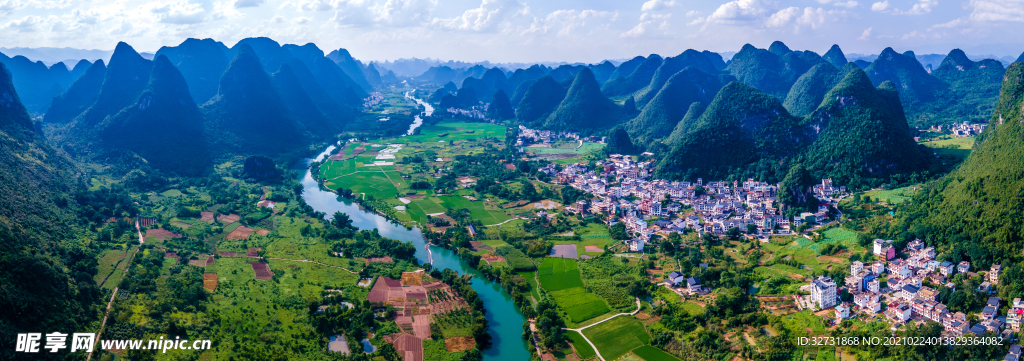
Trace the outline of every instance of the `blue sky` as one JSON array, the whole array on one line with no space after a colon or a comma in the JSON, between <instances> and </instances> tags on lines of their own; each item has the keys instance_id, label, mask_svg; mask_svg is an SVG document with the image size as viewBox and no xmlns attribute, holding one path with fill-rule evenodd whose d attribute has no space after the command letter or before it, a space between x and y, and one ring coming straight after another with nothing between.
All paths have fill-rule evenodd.
<instances>
[{"instance_id":1,"label":"blue sky","mask_svg":"<svg viewBox=\"0 0 1024 361\"><path fill-rule=\"evenodd\" d=\"M316 43L322 49L348 48L358 59L371 60L424 57L470 61L522 62L543 61L591 62L650 54L675 55L686 49L736 51L746 42L765 48L774 40L782 40L793 49L825 52L831 44L838 44L848 53L877 53L885 47L927 53L945 53L958 46L973 54L1017 55L1024 50L1024 39L1016 35L1024 24L1024 0L788 0L782 1L754 0L716 1L674 0L625 1L481 0L0 0L0 47L68 47L90 49L112 49L117 41L126 41L140 51L154 51L164 45L176 45L187 37L214 38L230 46L245 37L267 36L284 43Z\"/></svg>"}]
</instances>

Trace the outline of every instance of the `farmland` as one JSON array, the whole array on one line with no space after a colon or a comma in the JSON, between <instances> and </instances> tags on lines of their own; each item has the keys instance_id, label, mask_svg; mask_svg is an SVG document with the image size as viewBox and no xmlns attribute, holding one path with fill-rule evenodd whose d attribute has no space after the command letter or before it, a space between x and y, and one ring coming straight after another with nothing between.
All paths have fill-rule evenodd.
<instances>
[{"instance_id":1,"label":"farmland","mask_svg":"<svg viewBox=\"0 0 1024 361\"><path fill-rule=\"evenodd\" d=\"M577 353L580 357L584 359L596 356L596 351L590 345L582 336L579 332L575 331L566 331L566 335L569 341L575 349Z\"/></svg>"},{"instance_id":2,"label":"farmland","mask_svg":"<svg viewBox=\"0 0 1024 361\"><path fill-rule=\"evenodd\" d=\"M632 351L633 353L647 361L675 361L679 360L679 359L661 350L649 345L644 345Z\"/></svg>"},{"instance_id":3,"label":"farmland","mask_svg":"<svg viewBox=\"0 0 1024 361\"><path fill-rule=\"evenodd\" d=\"M540 283L543 288L549 291L557 291L577 287L583 287L576 261L572 259L554 258L549 257L545 259L539 268L539 273Z\"/></svg>"},{"instance_id":4,"label":"farmland","mask_svg":"<svg viewBox=\"0 0 1024 361\"><path fill-rule=\"evenodd\" d=\"M612 360L617 359L622 356L639 347L650 344L650 336L640 321L632 317L621 316L587 329L582 332L593 342L606 360Z\"/></svg>"},{"instance_id":5,"label":"farmland","mask_svg":"<svg viewBox=\"0 0 1024 361\"><path fill-rule=\"evenodd\" d=\"M551 291L549 293L561 309L566 312L570 320L574 323L580 323L609 312L611 312L604 300L598 296L587 292L583 287L574 287L557 291Z\"/></svg>"}]
</instances>

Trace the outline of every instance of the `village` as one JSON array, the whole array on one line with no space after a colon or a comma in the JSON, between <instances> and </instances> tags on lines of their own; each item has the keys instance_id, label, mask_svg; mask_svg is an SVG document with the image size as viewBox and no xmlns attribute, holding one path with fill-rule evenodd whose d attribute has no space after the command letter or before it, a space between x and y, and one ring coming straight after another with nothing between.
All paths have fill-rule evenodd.
<instances>
[{"instance_id":1,"label":"village","mask_svg":"<svg viewBox=\"0 0 1024 361\"><path fill-rule=\"evenodd\" d=\"M867 318L876 318L889 321L893 331L903 327L933 321L943 326L943 336L953 338L968 335L979 337L987 333L995 334L1006 340L1012 340L1014 333L1020 331L1024 305L1022 298L1016 298L1007 303L997 297L992 297L1000 281L1001 265L993 265L983 276L971 271L971 264L966 261L956 264L946 261L937 261L934 247L926 247L922 240L914 240L903 250L904 258L897 257L891 240L876 239L873 243L873 255L878 259L871 263L856 261L852 262L850 274L844 281L845 287L837 288L837 282L827 277L818 277L805 287L810 290L809 303L812 309L825 310L834 307L836 324L859 314ZM955 274L964 274L970 277L984 277L977 291L990 295L982 311L971 316L961 312L950 312L946 305L937 301L938 287L954 288L955 284L950 281ZM1015 361L1020 360L1020 347L1015 345L1004 360ZM851 295L853 302L843 301L840 296L844 290ZM1008 307L1004 316L997 313L1003 305Z\"/></svg>"},{"instance_id":2,"label":"village","mask_svg":"<svg viewBox=\"0 0 1024 361\"><path fill-rule=\"evenodd\" d=\"M835 187L828 178L813 187L814 194L822 201L815 213L807 212L791 219L783 214L777 199L778 186L749 179L741 184L736 180L732 184L722 181L705 183L699 178L694 182L671 182L661 179L650 180L654 165L654 161L636 162L630 156L613 155L607 160L597 162L600 174L579 163L566 166L560 170L553 163L540 170L558 181L595 196L593 201L581 200L566 206L568 211L583 214L602 215L609 226L622 222L628 231L638 236L627 241L631 252L641 252L654 234L665 236L671 233L682 233L692 230L703 236L704 232L722 236L731 229L738 229L766 242L771 235L788 235L803 225L826 224L830 219L830 210L846 192L845 187Z\"/></svg>"},{"instance_id":3,"label":"village","mask_svg":"<svg viewBox=\"0 0 1024 361\"><path fill-rule=\"evenodd\" d=\"M591 201L581 200L565 206L567 211L581 214L600 215L610 227L621 222L634 237L624 241L630 252L642 252L654 235L664 236L692 231L722 236L732 229L744 231L751 237L767 243L772 235L791 235L812 225L819 227L832 222L835 216L830 212L847 193L845 187L834 186L831 179L823 179L811 189L820 202L817 211L791 218L783 215L777 198L778 186L750 179L743 182L673 182L652 178L654 161L636 162L633 157L617 154L597 163L595 171L580 163L560 167L552 163L540 170L555 180L594 196ZM971 264L965 261L958 264L936 260L936 250L918 239L910 242L898 257L892 240L875 239L872 251L877 260L873 262L852 261L849 276L841 283L821 275L800 289L811 294L796 302L815 311L833 309L837 324L856 315L888 321L893 331L913 322L922 323L930 320L942 324L946 337L979 336L990 332L1008 340L1020 329L1024 313L1024 302L1019 297L1007 303L997 297L989 297L983 311L974 315L949 311L947 306L937 301L939 290L933 287L955 287L951 280L957 272L985 278L977 290L993 296L999 283L1001 265L995 265L982 276L971 272ZM680 295L697 296L708 294L711 290L702 286L699 279L676 271L667 275L662 284ZM527 137L548 140L566 135L524 131ZM1005 360L1016 361L1020 360L1020 347L1015 345ZM1005 315L997 314L1002 306L1007 306ZM845 302L841 297L845 291L849 296Z\"/></svg>"}]
</instances>

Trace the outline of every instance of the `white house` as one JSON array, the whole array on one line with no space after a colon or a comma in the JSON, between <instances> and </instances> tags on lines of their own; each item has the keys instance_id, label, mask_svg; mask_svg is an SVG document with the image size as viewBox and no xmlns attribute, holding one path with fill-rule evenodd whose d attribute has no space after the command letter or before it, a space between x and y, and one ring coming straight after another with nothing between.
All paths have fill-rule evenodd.
<instances>
[{"instance_id":1,"label":"white house","mask_svg":"<svg viewBox=\"0 0 1024 361\"><path fill-rule=\"evenodd\" d=\"M830 277L821 276L811 282L811 301L818 305L819 309L826 309L835 305L836 303L836 285Z\"/></svg>"}]
</instances>

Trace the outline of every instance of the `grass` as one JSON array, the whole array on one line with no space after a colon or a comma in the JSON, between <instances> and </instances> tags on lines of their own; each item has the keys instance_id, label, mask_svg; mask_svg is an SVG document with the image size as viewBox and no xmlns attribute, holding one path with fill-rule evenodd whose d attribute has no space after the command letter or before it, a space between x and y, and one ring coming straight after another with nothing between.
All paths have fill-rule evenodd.
<instances>
[{"instance_id":1,"label":"grass","mask_svg":"<svg viewBox=\"0 0 1024 361\"><path fill-rule=\"evenodd\" d=\"M527 152L540 153L562 153L585 154L592 151L603 148L603 144L591 142L584 142L582 146L578 149L574 149L579 143L573 142L571 143L562 144L555 148L527 148Z\"/></svg>"},{"instance_id":2,"label":"grass","mask_svg":"<svg viewBox=\"0 0 1024 361\"><path fill-rule=\"evenodd\" d=\"M628 353L632 350L650 343L650 337L641 322L633 317L621 316L582 331L592 341L605 360L614 360Z\"/></svg>"},{"instance_id":3,"label":"grass","mask_svg":"<svg viewBox=\"0 0 1024 361\"><path fill-rule=\"evenodd\" d=\"M504 126L484 123L457 122L445 121L437 124L423 126L420 134L418 135L404 137L402 140L408 142L437 142L441 140L448 141L454 141L467 140L484 137L493 137L504 138L506 130ZM446 136L441 137L445 132Z\"/></svg>"},{"instance_id":4,"label":"grass","mask_svg":"<svg viewBox=\"0 0 1024 361\"><path fill-rule=\"evenodd\" d=\"M98 271L94 279L98 285L102 282L115 270L115 266L118 266L118 262L121 262L124 258L126 254L124 250L105 250L100 257L97 265Z\"/></svg>"},{"instance_id":5,"label":"grass","mask_svg":"<svg viewBox=\"0 0 1024 361\"><path fill-rule=\"evenodd\" d=\"M341 288L355 284L359 276L339 269L303 262L269 261L271 270L280 277L275 281L256 280L247 258L224 258L217 259L218 290L211 298L223 323L243 332L264 337L301 339L316 331L309 321L309 314L305 300L320 299L320 294L324 287ZM224 339L218 349L217 359L230 359L233 355L234 345L232 339Z\"/></svg>"},{"instance_id":6,"label":"grass","mask_svg":"<svg viewBox=\"0 0 1024 361\"><path fill-rule=\"evenodd\" d=\"M538 283L535 277L536 272L519 272L518 274L525 279L526 283L530 285L531 289L531 294L535 300L540 300L539 287Z\"/></svg>"},{"instance_id":7,"label":"grass","mask_svg":"<svg viewBox=\"0 0 1024 361\"><path fill-rule=\"evenodd\" d=\"M911 200L914 195L922 188L918 185L914 185L912 186L905 187L889 190L874 190L864 193L863 196L870 197L873 201L876 200L891 204L897 204L906 202Z\"/></svg>"},{"instance_id":8,"label":"grass","mask_svg":"<svg viewBox=\"0 0 1024 361\"><path fill-rule=\"evenodd\" d=\"M821 335L826 333L827 331L820 321L819 317L815 315L809 310L804 310L799 312L781 317L781 321L794 337L803 337L810 336L806 329L810 328L814 335Z\"/></svg>"},{"instance_id":9,"label":"grass","mask_svg":"<svg viewBox=\"0 0 1024 361\"><path fill-rule=\"evenodd\" d=\"M632 352L643 359L647 361L678 361L679 359L659 349L649 345L645 345L633 350Z\"/></svg>"},{"instance_id":10,"label":"grass","mask_svg":"<svg viewBox=\"0 0 1024 361\"><path fill-rule=\"evenodd\" d=\"M566 331L565 334L567 338L572 344L580 358L585 359L590 358L596 356L596 352L590 344L585 340L581 334L576 331Z\"/></svg>"},{"instance_id":11,"label":"grass","mask_svg":"<svg viewBox=\"0 0 1024 361\"><path fill-rule=\"evenodd\" d=\"M550 291L549 294L563 311L565 311L569 318L573 323L580 323L611 311L607 304L603 299L596 295L588 292L582 287L576 287L557 291Z\"/></svg>"},{"instance_id":12,"label":"grass","mask_svg":"<svg viewBox=\"0 0 1024 361\"><path fill-rule=\"evenodd\" d=\"M513 218L500 211L490 211L484 208L483 200L472 201L462 196L440 196L441 203L446 209L453 210L464 208L470 210L470 216L475 220L479 220L485 225L497 224Z\"/></svg>"},{"instance_id":13,"label":"grass","mask_svg":"<svg viewBox=\"0 0 1024 361\"><path fill-rule=\"evenodd\" d=\"M696 303L690 302L682 302L681 307L688 312L691 316L697 316L702 314L705 312L705 308Z\"/></svg>"},{"instance_id":14,"label":"grass","mask_svg":"<svg viewBox=\"0 0 1024 361\"><path fill-rule=\"evenodd\" d=\"M584 287L583 283L581 279L576 260L571 259L555 258L548 257L544 259L539 269L540 284L545 290L552 291L557 291L577 287Z\"/></svg>"},{"instance_id":15,"label":"grass","mask_svg":"<svg viewBox=\"0 0 1024 361\"><path fill-rule=\"evenodd\" d=\"M335 189L344 188L352 190L353 193L363 193L376 199L381 199L394 198L398 196L399 190L393 182L395 181L394 176L390 179L376 167L367 167L366 170L376 170L371 172L362 172L339 177L324 183L329 189Z\"/></svg>"}]
</instances>

